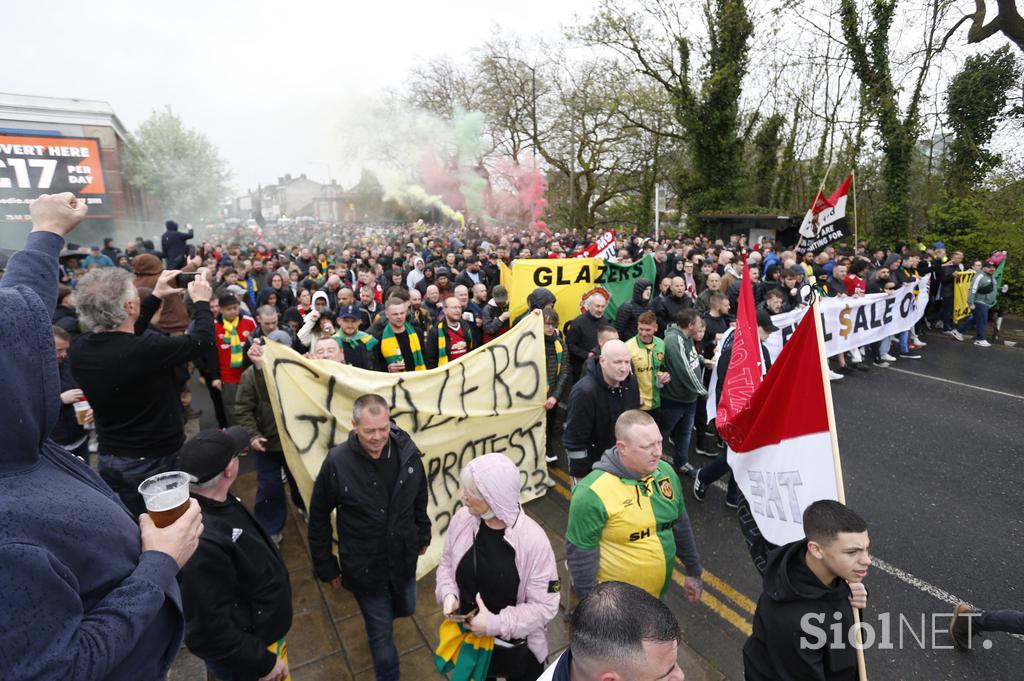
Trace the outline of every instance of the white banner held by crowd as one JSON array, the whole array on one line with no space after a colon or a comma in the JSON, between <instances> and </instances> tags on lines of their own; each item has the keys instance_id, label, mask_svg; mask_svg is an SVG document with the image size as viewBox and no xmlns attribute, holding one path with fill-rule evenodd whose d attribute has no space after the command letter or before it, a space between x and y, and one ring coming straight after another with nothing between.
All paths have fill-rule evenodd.
<instances>
[{"instance_id":1,"label":"white banner held by crowd","mask_svg":"<svg viewBox=\"0 0 1024 681\"><path fill-rule=\"evenodd\" d=\"M847 296L823 299L820 304L826 355L830 357L867 345L912 328L923 315L929 300L927 278L903 285L891 293L870 294L858 297ZM773 333L765 343L774 362L808 309L803 308L771 317L773 324L780 330Z\"/></svg>"}]
</instances>

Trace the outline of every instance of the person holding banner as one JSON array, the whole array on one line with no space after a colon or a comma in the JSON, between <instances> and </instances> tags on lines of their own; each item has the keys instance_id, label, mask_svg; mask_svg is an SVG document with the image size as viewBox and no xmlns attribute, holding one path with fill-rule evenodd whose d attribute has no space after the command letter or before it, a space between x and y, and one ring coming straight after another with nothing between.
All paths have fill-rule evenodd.
<instances>
[{"instance_id":1,"label":"person holding banner","mask_svg":"<svg viewBox=\"0 0 1024 681\"><path fill-rule=\"evenodd\" d=\"M309 510L308 540L315 575L333 589L343 586L353 593L363 616L377 681L396 681L400 678L398 653L393 640L393 619L411 616L416 609L416 558L426 552L431 540L431 524L427 512L428 489L421 454L411 436L391 423L388 403L377 394L365 394L355 400L352 411L352 430L346 442L329 451L314 483ZM340 560L333 553L331 515L335 513Z\"/></svg>"},{"instance_id":2,"label":"person holding banner","mask_svg":"<svg viewBox=\"0 0 1024 681\"><path fill-rule=\"evenodd\" d=\"M558 313L550 307L543 310L547 387L547 398L544 405L546 412L546 461L550 466L558 461L554 443L558 440L559 411L558 404L567 398L570 385L571 370L565 344L558 330L559 320Z\"/></svg>"},{"instance_id":3,"label":"person holding banner","mask_svg":"<svg viewBox=\"0 0 1024 681\"><path fill-rule=\"evenodd\" d=\"M976 328L976 336L975 345L986 348L991 346L985 336L990 308L996 303L997 293L993 276L998 265L990 259L983 263L981 272L975 275L971 282L968 297L968 307L972 314L957 327L952 334L958 340L963 340L963 333L973 324Z\"/></svg>"},{"instance_id":4,"label":"person holding banner","mask_svg":"<svg viewBox=\"0 0 1024 681\"><path fill-rule=\"evenodd\" d=\"M805 538L779 547L769 554L763 582L764 589L758 600L753 620L753 630L743 649L744 677L746 681L855 681L858 677L853 608L864 609L867 603L867 591L863 584L871 563L867 524L858 514L836 500L819 500L808 506L802 516Z\"/></svg>"}]
</instances>

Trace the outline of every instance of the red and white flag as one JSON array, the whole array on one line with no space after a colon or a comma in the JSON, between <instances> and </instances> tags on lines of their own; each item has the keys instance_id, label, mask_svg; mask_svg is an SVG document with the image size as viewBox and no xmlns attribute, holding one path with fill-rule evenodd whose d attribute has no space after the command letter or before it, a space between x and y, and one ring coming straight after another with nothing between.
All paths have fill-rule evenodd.
<instances>
[{"instance_id":1,"label":"red and white flag","mask_svg":"<svg viewBox=\"0 0 1024 681\"><path fill-rule=\"evenodd\" d=\"M606 260L612 259L615 255L614 245L615 245L615 230L608 230L601 235L597 240L584 248L567 257L574 258L602 258Z\"/></svg>"},{"instance_id":2,"label":"red and white flag","mask_svg":"<svg viewBox=\"0 0 1024 681\"><path fill-rule=\"evenodd\" d=\"M802 223L799 232L801 238L798 247L799 252L809 251L817 253L834 241L851 236L846 215L847 202L852 176L848 176L830 197L826 198L819 192L815 198Z\"/></svg>"},{"instance_id":3,"label":"red and white flag","mask_svg":"<svg viewBox=\"0 0 1024 681\"><path fill-rule=\"evenodd\" d=\"M742 411L732 416L728 460L735 479L746 499L759 529L767 540L777 545L799 540L805 536L802 524L802 513L809 504L822 499L838 500L841 486L840 474L833 451L833 425L829 419L826 390L830 389L822 371L821 335L818 331L819 317L816 309L804 316L793 335Z\"/></svg>"},{"instance_id":4,"label":"red and white flag","mask_svg":"<svg viewBox=\"0 0 1024 681\"><path fill-rule=\"evenodd\" d=\"M736 326L732 338L732 352L722 391L717 403L716 427L723 440L731 446L734 434L733 417L746 407L760 382L764 373L760 341L757 330L756 311L750 277L746 275L741 281ZM746 256L744 258L743 272L747 272Z\"/></svg>"}]
</instances>

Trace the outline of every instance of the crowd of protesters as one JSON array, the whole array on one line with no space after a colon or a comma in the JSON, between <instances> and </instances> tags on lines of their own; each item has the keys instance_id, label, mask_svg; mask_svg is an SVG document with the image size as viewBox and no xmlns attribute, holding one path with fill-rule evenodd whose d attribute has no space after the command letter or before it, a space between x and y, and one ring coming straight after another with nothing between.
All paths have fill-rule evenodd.
<instances>
[{"instance_id":1,"label":"crowd of protesters","mask_svg":"<svg viewBox=\"0 0 1024 681\"><path fill-rule=\"evenodd\" d=\"M292 618L289 576L279 553L289 496L309 523L309 546L318 579L353 591L364 618L377 679L400 678L392 622L416 609L415 562L431 541L425 474L416 444L391 421L387 403L375 394L357 399L349 440L327 453L307 510L288 471L263 372L263 347L273 341L315 358L382 372L419 371L447 365L514 326L500 268L514 259L564 256L589 244L595 235L396 226L360 230L306 225L302 235L223 234L202 242L170 220L158 251L152 241L59 250L85 210L68 195L43 197L33 206L34 231L3 279L7 343L10 384L8 438L14 445L0 474L32 473L4 488L8 541L1 542L4 613L40 623L26 637L2 628L0 661L19 678L121 679L162 679L183 638L218 679L276 681L289 673L281 652ZM960 339L967 325L953 326L953 274L965 268L962 252L947 254L943 244L869 251L862 244L800 255L766 240L748 246L745 236L650 239L621 234L614 248L620 263L653 255L657 278L639 281L611 319L601 294L589 296L578 318L559 319L551 292L537 288L526 302L543 316L547 377L547 462L565 467L574 480L567 532L567 562L575 591L595 602L583 611L611 613L595 599L614 599L604 583L628 582L655 599L667 590L677 556L685 567L687 600L700 600L702 570L679 476L693 476L693 497L703 502L713 481L729 473L722 444L702 414L725 380L742 279L751 280L762 342L775 329L771 316L807 305L806 283L826 297L884 293L920 277L931 289L932 306L913 330L834 358L831 379L918 357L930 329L941 329ZM515 681L539 679L548 653L544 627L557 613L559 582L551 544L518 503L518 473L506 457L491 453L461 471L463 508L451 519L434 594L444 611L438 664L470 664L472 642L486 636L502 642L487 660L491 673ZM837 536L867 534L862 520L832 508L810 514L818 532L805 547L770 547L744 531L756 567L777 573L782 556L813 554L836 585L852 576L827 561ZM168 528L155 527L137 489L146 478L173 469L192 475L190 510ZM995 262L982 260L969 297L979 345L985 348ZM184 423L199 413L190 405L194 371L209 392L219 427L186 440ZM257 494L253 510L230 494L245 449L256 458ZM768 679L787 656L765 651L756 626L746 663ZM595 651L580 640L544 678L574 678L572 670ZM835 586L844 616L864 603L863 589ZM660 615L665 627L652 641L677 639L678 625ZM56 511L66 522L56 534L38 521ZM731 480L725 502L732 509L746 503ZM713 459L701 470L690 463L693 452ZM681 678L671 646L672 666L659 678ZM36 508L41 487L51 508Z\"/></svg>"}]
</instances>

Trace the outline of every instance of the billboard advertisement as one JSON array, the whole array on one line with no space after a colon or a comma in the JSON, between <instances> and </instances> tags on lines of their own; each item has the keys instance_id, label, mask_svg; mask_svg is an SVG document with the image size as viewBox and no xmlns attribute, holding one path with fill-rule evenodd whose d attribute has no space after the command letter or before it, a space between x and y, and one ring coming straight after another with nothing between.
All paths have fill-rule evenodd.
<instances>
[{"instance_id":1,"label":"billboard advertisement","mask_svg":"<svg viewBox=\"0 0 1024 681\"><path fill-rule=\"evenodd\" d=\"M29 221L29 203L40 194L70 192L87 202L90 218L107 218L112 217L107 197L99 141L95 138L34 136L0 133L0 222Z\"/></svg>"}]
</instances>

